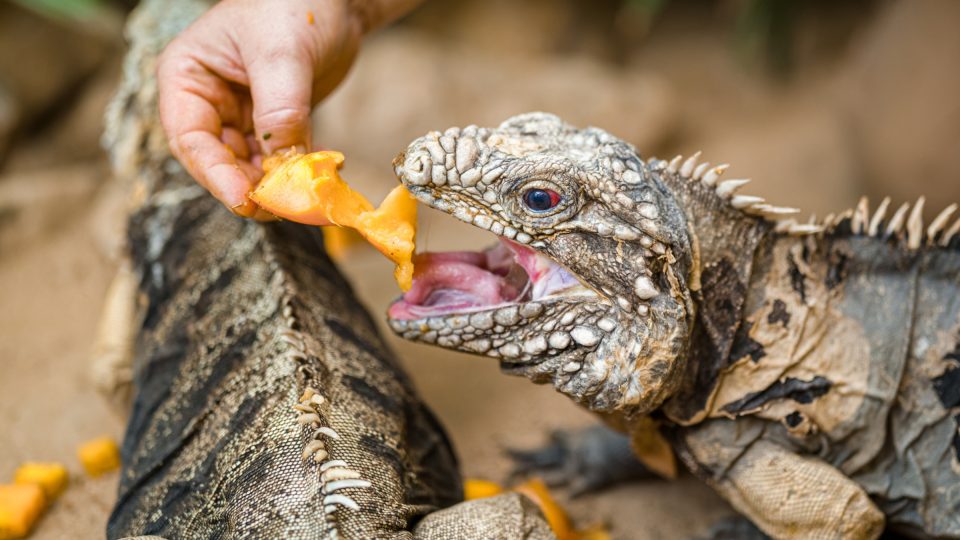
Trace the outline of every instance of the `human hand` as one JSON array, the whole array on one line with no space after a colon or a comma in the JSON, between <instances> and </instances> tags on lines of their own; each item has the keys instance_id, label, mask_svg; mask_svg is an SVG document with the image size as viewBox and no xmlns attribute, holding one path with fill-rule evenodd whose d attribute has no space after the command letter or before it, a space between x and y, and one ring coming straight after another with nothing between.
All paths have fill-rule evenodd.
<instances>
[{"instance_id":1,"label":"human hand","mask_svg":"<svg viewBox=\"0 0 960 540\"><path fill-rule=\"evenodd\" d=\"M233 212L244 217L269 218L246 195L262 175L261 159L279 149L295 146L304 151L311 147L309 115L313 105L329 94L345 76L357 52L363 32L373 26L363 13L356 13L345 0L222 0L166 46L157 67L160 116L172 152L190 174Z\"/></svg>"}]
</instances>

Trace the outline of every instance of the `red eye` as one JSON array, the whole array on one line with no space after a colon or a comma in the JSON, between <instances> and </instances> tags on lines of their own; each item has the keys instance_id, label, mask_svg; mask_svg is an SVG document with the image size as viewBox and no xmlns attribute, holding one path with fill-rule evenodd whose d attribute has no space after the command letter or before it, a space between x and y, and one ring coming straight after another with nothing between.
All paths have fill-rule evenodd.
<instances>
[{"instance_id":1,"label":"red eye","mask_svg":"<svg viewBox=\"0 0 960 540\"><path fill-rule=\"evenodd\" d=\"M527 190L523 195L524 204L530 209L536 212L543 212L551 209L557 206L561 200L561 196L553 190L538 188L533 188Z\"/></svg>"}]
</instances>

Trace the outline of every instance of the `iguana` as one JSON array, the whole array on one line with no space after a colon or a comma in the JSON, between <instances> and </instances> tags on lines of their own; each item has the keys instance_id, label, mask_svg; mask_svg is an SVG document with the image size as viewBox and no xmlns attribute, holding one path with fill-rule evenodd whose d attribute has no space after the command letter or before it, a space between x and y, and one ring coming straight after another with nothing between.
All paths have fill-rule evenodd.
<instances>
[{"instance_id":1,"label":"iguana","mask_svg":"<svg viewBox=\"0 0 960 540\"><path fill-rule=\"evenodd\" d=\"M871 213L865 199L855 209L818 222L798 223L787 217L797 210L769 205L761 198L736 193L748 180L720 180L726 166L701 162L699 153L687 159L643 159L631 145L598 128L577 129L551 114L533 113L512 117L496 128L454 128L417 138L393 161L399 178L421 202L501 237L499 244L483 252L421 253L412 289L389 307L389 324L403 338L498 359L504 372L550 385L637 440L656 421L682 461L767 534L777 538L875 539L886 527L920 536L960 538L960 220L950 223L952 204L925 228L922 221L923 199L888 214L889 199Z\"/></svg>"},{"instance_id":2,"label":"iguana","mask_svg":"<svg viewBox=\"0 0 960 540\"><path fill-rule=\"evenodd\" d=\"M107 141L119 177L132 183L133 207L128 224L131 270L119 278L134 281L111 288L119 295L138 290L137 310L123 307L122 297L108 302L114 323L136 313L129 326L135 339L132 373L133 405L123 444L119 497L106 530L108 538L137 537L180 539L237 538L329 539L414 538L423 539L554 538L540 511L526 498L514 493L465 503L455 455L443 431L381 339L370 318L324 252L320 230L287 223L260 224L235 217L195 184L169 153L156 116L154 63L164 44L208 6L197 0L146 0L131 18L127 34L133 42L125 63L125 79L108 115ZM123 378L114 378L109 386L120 387Z\"/></svg>"}]
</instances>

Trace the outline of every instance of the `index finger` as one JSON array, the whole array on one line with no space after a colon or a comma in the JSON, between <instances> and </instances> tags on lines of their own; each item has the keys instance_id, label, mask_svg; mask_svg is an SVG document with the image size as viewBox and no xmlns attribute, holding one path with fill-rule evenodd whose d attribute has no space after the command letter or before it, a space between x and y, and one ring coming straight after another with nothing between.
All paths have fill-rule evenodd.
<instances>
[{"instance_id":1,"label":"index finger","mask_svg":"<svg viewBox=\"0 0 960 540\"><path fill-rule=\"evenodd\" d=\"M175 68L168 62L162 62L158 68L158 98L161 122L168 138L172 153L195 179L220 201L237 214L248 217L256 211L256 207L246 196L253 184L254 179L248 176L241 168L236 158L219 139L222 129L222 121L210 91L203 91L198 89L220 87L212 92L229 91L224 82L212 74L196 63ZM197 73L198 68L206 73Z\"/></svg>"}]
</instances>

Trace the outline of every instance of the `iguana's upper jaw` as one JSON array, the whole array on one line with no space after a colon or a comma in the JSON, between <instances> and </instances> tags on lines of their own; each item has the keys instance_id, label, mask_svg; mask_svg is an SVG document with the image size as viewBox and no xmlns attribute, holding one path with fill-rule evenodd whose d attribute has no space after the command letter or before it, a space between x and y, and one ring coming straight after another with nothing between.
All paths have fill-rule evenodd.
<instances>
[{"instance_id":1,"label":"iguana's upper jaw","mask_svg":"<svg viewBox=\"0 0 960 540\"><path fill-rule=\"evenodd\" d=\"M563 296L596 295L567 270L547 257L526 246L501 237L498 244L483 251L467 251L418 254L415 258L415 273L412 287L389 308L388 314L391 319L399 321L441 317L472 313L532 302L540 302Z\"/></svg>"}]
</instances>

